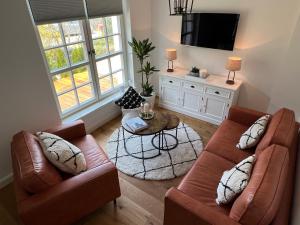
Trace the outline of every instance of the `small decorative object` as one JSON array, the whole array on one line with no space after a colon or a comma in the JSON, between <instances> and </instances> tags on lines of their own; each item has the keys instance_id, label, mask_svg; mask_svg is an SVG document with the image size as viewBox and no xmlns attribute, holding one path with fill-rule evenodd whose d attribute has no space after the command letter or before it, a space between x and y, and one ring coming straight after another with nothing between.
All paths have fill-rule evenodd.
<instances>
[{"instance_id":1,"label":"small decorative object","mask_svg":"<svg viewBox=\"0 0 300 225\"><path fill-rule=\"evenodd\" d=\"M151 41L148 39L146 39L142 41L137 41L134 37L132 41L133 42L128 42L130 46L131 46L133 51L136 55L139 61L140 65L140 69L138 73L140 73L142 77L142 92L139 94L148 101L154 102L155 100L155 95L153 91L153 85L150 84L149 79L151 75L155 72L156 72L160 71L156 69L155 66L151 66L150 61L145 62L147 61L145 60L149 58L150 52L154 50L156 46L153 46ZM146 80L145 82L144 76L145 75Z\"/></svg>"},{"instance_id":2,"label":"small decorative object","mask_svg":"<svg viewBox=\"0 0 300 225\"><path fill-rule=\"evenodd\" d=\"M143 103L141 103L140 111L139 115L142 119L149 120L153 118L154 116L154 112L153 112L151 104L147 102Z\"/></svg>"},{"instance_id":3,"label":"small decorative object","mask_svg":"<svg viewBox=\"0 0 300 225\"><path fill-rule=\"evenodd\" d=\"M168 48L170 49L166 49L166 58L168 61L168 67L167 72L174 72L174 69L173 60L176 60L177 58L177 53L176 49L174 49ZM171 63L171 68L170 66Z\"/></svg>"},{"instance_id":4,"label":"small decorative object","mask_svg":"<svg viewBox=\"0 0 300 225\"><path fill-rule=\"evenodd\" d=\"M199 77L199 73L200 69L196 67L192 67L192 70L190 71L190 75L195 77Z\"/></svg>"},{"instance_id":5,"label":"small decorative object","mask_svg":"<svg viewBox=\"0 0 300 225\"><path fill-rule=\"evenodd\" d=\"M204 79L208 77L208 73L207 69L201 69L200 72L200 78L203 78Z\"/></svg>"},{"instance_id":6,"label":"small decorative object","mask_svg":"<svg viewBox=\"0 0 300 225\"><path fill-rule=\"evenodd\" d=\"M236 82L234 82L235 77L235 73L236 71L240 71L241 70L241 66L242 60L240 57L229 57L226 65L226 69L229 70L228 77L226 83L232 85ZM232 81L230 78L230 73L233 72L234 72L234 75Z\"/></svg>"},{"instance_id":7,"label":"small decorative object","mask_svg":"<svg viewBox=\"0 0 300 225\"><path fill-rule=\"evenodd\" d=\"M193 3L194 0L188 1L190 0L169 0L169 11L170 15L174 16L175 15L182 15L188 13L192 13Z\"/></svg>"}]
</instances>

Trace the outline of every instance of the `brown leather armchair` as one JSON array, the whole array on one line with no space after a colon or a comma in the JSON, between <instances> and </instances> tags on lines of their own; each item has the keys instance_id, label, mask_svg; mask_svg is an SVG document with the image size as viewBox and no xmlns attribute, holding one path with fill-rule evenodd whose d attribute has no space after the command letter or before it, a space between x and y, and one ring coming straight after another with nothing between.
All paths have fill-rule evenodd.
<instances>
[{"instance_id":1,"label":"brown leather armchair","mask_svg":"<svg viewBox=\"0 0 300 225\"><path fill-rule=\"evenodd\" d=\"M66 225L74 222L120 196L120 190L117 171L114 165L108 159L103 150L99 147L94 139L91 135L87 135L82 121L78 121L72 124L64 125L46 131L57 135L69 141L81 149L86 159L88 169L87 171L75 176L68 175L56 169L44 156L37 139L33 134L25 131L21 131L13 137L12 146L12 157L14 177L14 181L18 210L22 222L26 225Z\"/></svg>"}]
</instances>

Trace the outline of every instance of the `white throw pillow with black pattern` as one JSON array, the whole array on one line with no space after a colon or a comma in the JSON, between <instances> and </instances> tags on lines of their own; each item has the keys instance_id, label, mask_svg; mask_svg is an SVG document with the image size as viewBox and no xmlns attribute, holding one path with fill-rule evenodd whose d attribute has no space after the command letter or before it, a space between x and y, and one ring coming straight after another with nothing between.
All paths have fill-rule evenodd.
<instances>
[{"instance_id":1,"label":"white throw pillow with black pattern","mask_svg":"<svg viewBox=\"0 0 300 225\"><path fill-rule=\"evenodd\" d=\"M44 153L47 159L55 166L62 171L68 173L75 175L87 170L86 161L83 154L79 148L65 140L60 137L50 133L42 132L37 132L36 134L38 137L42 147Z\"/></svg>"},{"instance_id":2,"label":"white throw pillow with black pattern","mask_svg":"<svg viewBox=\"0 0 300 225\"><path fill-rule=\"evenodd\" d=\"M230 203L233 199L237 197L237 195L241 193L246 187L250 178L253 165L254 165L255 159L255 155L254 155L245 159L228 171L225 171L222 176L217 189L217 197L216 202L218 205Z\"/></svg>"},{"instance_id":3,"label":"white throw pillow with black pattern","mask_svg":"<svg viewBox=\"0 0 300 225\"><path fill-rule=\"evenodd\" d=\"M125 109L134 109L140 107L141 103L145 101L145 99L140 96L133 88L134 87L129 87L128 89L121 98L114 102L119 106L122 107Z\"/></svg>"},{"instance_id":4,"label":"white throw pillow with black pattern","mask_svg":"<svg viewBox=\"0 0 300 225\"><path fill-rule=\"evenodd\" d=\"M257 145L258 144L266 129L268 122L270 118L270 115L265 115L261 117L247 130L247 131L243 133L240 139L238 144L236 146L237 148L242 149L246 149L251 148Z\"/></svg>"}]
</instances>

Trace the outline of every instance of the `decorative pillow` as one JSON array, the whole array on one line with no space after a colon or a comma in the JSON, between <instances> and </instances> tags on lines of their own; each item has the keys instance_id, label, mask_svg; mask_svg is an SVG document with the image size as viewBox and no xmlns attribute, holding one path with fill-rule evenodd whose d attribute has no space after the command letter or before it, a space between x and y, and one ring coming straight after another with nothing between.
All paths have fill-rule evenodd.
<instances>
[{"instance_id":1,"label":"decorative pillow","mask_svg":"<svg viewBox=\"0 0 300 225\"><path fill-rule=\"evenodd\" d=\"M55 166L62 171L68 173L75 175L80 173L86 170L86 162L83 154L80 149L75 146L67 141L56 135L44 132L37 132L36 135L37 135L42 146L43 151L47 159Z\"/></svg>"},{"instance_id":2,"label":"decorative pillow","mask_svg":"<svg viewBox=\"0 0 300 225\"><path fill-rule=\"evenodd\" d=\"M245 159L228 171L225 171L222 176L217 189L217 197L216 202L218 205L222 204L226 204L230 202L240 193L245 189L248 184L253 166L255 161L255 155L253 155Z\"/></svg>"},{"instance_id":3,"label":"decorative pillow","mask_svg":"<svg viewBox=\"0 0 300 225\"><path fill-rule=\"evenodd\" d=\"M270 115L266 115L259 118L241 137L238 144L235 146L240 149L245 149L253 147L257 145L264 133L267 126L268 122L270 118Z\"/></svg>"},{"instance_id":4,"label":"decorative pillow","mask_svg":"<svg viewBox=\"0 0 300 225\"><path fill-rule=\"evenodd\" d=\"M140 96L133 88L134 87L129 87L128 89L121 98L114 102L119 106L122 107L125 109L133 109L139 107L140 107L141 103L145 101L145 99Z\"/></svg>"}]
</instances>

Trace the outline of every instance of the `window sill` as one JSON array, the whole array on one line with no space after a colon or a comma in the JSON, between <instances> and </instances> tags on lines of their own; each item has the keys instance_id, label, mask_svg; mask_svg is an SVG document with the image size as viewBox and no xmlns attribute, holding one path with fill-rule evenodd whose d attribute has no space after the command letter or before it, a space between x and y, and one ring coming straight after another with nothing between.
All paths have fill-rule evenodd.
<instances>
[{"instance_id":1,"label":"window sill","mask_svg":"<svg viewBox=\"0 0 300 225\"><path fill-rule=\"evenodd\" d=\"M118 92L104 99L99 102L93 104L71 115L64 118L63 117L63 122L72 122L81 119L86 116L94 112L95 111L105 107L106 106L112 103L113 103L123 95L123 92Z\"/></svg>"}]
</instances>

